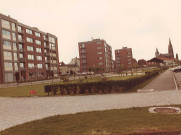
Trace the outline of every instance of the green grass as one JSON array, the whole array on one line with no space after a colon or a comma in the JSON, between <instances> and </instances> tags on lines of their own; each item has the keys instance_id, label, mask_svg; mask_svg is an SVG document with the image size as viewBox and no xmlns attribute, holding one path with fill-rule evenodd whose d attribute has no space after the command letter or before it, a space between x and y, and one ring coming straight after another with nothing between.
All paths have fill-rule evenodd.
<instances>
[{"instance_id":1,"label":"green grass","mask_svg":"<svg viewBox=\"0 0 181 135\"><path fill-rule=\"evenodd\" d=\"M2 88L0 88L0 96L3 97L26 97L30 96L30 90L36 90L36 96L45 96L48 94L44 92L44 86L48 84L37 84L35 85L20 86L16 87ZM91 82L102 81L100 80L104 77L92 77L94 78L83 79L83 82ZM118 76L116 77L108 77L108 80L122 80L131 78L131 76L127 76L121 77L122 76ZM80 81L79 79L77 80L73 80L66 83L76 83ZM61 84L64 82L55 82L53 83L48 83L51 84ZM137 76L132 76L132 78L135 77L141 76L139 75L135 75Z\"/></svg>"},{"instance_id":2,"label":"green grass","mask_svg":"<svg viewBox=\"0 0 181 135\"><path fill-rule=\"evenodd\" d=\"M170 115L166 114L152 114L148 112L148 107L144 108L136 108L116 110L101 111L81 113L68 115L59 116L55 116L31 122L21 125L16 126L6 130L0 132L1 135L98 135L98 133L111 133L109 134L119 133L118 135L124 134L137 133L148 131L181 131L181 114L174 114ZM176 106L181 108L181 105ZM93 133L97 132L97 134Z\"/></svg>"}]
</instances>

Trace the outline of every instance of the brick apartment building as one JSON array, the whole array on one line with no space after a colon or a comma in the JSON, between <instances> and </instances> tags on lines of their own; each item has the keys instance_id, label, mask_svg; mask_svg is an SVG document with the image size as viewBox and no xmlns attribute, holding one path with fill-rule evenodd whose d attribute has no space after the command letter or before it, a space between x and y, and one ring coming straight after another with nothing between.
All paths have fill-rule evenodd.
<instances>
[{"instance_id":1,"label":"brick apartment building","mask_svg":"<svg viewBox=\"0 0 181 135\"><path fill-rule=\"evenodd\" d=\"M80 67L80 72L85 72L89 71L89 68L100 68L104 70L104 72L107 72L112 70L112 50L111 46L107 44L105 40L99 39L92 39L92 41L80 42L78 44L79 49Z\"/></svg>"},{"instance_id":2,"label":"brick apartment building","mask_svg":"<svg viewBox=\"0 0 181 135\"><path fill-rule=\"evenodd\" d=\"M131 50L131 48L123 47L124 48L115 50L115 54L116 66L117 69L122 68L123 68L122 65L123 67L124 65L124 69L131 69L133 65L132 48Z\"/></svg>"},{"instance_id":3,"label":"brick apartment building","mask_svg":"<svg viewBox=\"0 0 181 135\"><path fill-rule=\"evenodd\" d=\"M57 37L51 34L40 31L39 29L34 27L30 27L21 23L14 19L9 16L7 16L0 14L0 70L0 83L5 83L21 81L28 81L32 80L45 79L51 77L57 77L58 75L59 62Z\"/></svg>"}]
</instances>

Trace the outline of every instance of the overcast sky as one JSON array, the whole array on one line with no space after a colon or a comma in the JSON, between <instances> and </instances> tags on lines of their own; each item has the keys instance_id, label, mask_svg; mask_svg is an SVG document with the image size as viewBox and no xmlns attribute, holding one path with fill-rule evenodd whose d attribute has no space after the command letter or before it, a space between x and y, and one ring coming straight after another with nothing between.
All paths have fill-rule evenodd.
<instances>
[{"instance_id":1,"label":"overcast sky","mask_svg":"<svg viewBox=\"0 0 181 135\"><path fill-rule=\"evenodd\" d=\"M0 0L0 14L9 15L20 22L33 27L37 27L42 31L54 34L58 37L59 55L59 61L63 61L68 64L73 57L79 57L78 48L78 42L87 41L91 40L92 37L97 38L104 39L108 44L112 46L112 51L122 48L122 46L127 47L131 47L133 52L133 57L137 59L137 60L142 58L147 60L153 58L157 47L161 53L167 53L168 49L169 37L170 37L173 45L174 53L178 53L181 59L181 0ZM114 52L113 57L114 59Z\"/></svg>"}]
</instances>

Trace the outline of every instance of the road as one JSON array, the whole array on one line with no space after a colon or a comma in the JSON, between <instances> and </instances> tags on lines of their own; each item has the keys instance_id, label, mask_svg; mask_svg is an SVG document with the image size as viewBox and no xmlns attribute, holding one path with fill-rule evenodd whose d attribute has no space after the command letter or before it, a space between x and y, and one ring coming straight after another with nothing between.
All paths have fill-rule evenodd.
<instances>
[{"instance_id":1,"label":"road","mask_svg":"<svg viewBox=\"0 0 181 135\"><path fill-rule=\"evenodd\" d=\"M143 90L154 89L154 91L167 90L175 90L176 88L174 80L173 72L168 69L169 70L167 70L163 73L160 75L145 87L144 86ZM181 80L181 75L180 78Z\"/></svg>"}]
</instances>

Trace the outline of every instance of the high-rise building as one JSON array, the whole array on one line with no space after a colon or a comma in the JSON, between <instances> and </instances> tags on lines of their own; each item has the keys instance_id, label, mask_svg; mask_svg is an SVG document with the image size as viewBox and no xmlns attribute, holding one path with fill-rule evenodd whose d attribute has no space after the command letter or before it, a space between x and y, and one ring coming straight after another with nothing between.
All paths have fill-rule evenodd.
<instances>
[{"instance_id":1,"label":"high-rise building","mask_svg":"<svg viewBox=\"0 0 181 135\"><path fill-rule=\"evenodd\" d=\"M92 41L80 42L78 44L79 49L80 65L80 72L85 72L89 71L89 69L101 68L102 71L103 69L103 72L107 72L112 70L112 50L111 46L107 44L105 40L101 39L92 39Z\"/></svg>"},{"instance_id":2,"label":"high-rise building","mask_svg":"<svg viewBox=\"0 0 181 135\"><path fill-rule=\"evenodd\" d=\"M0 70L0 83L5 83L23 81L29 81L34 80L45 79L51 77L57 77L58 75L59 62L57 37L54 35L40 31L38 28L28 26L17 21L9 16L7 16L0 14Z\"/></svg>"},{"instance_id":3,"label":"high-rise building","mask_svg":"<svg viewBox=\"0 0 181 135\"><path fill-rule=\"evenodd\" d=\"M132 50L131 48L124 47L121 49L116 49L115 52L116 68L118 69L121 68L127 69L131 69L133 67L133 63Z\"/></svg>"}]
</instances>

